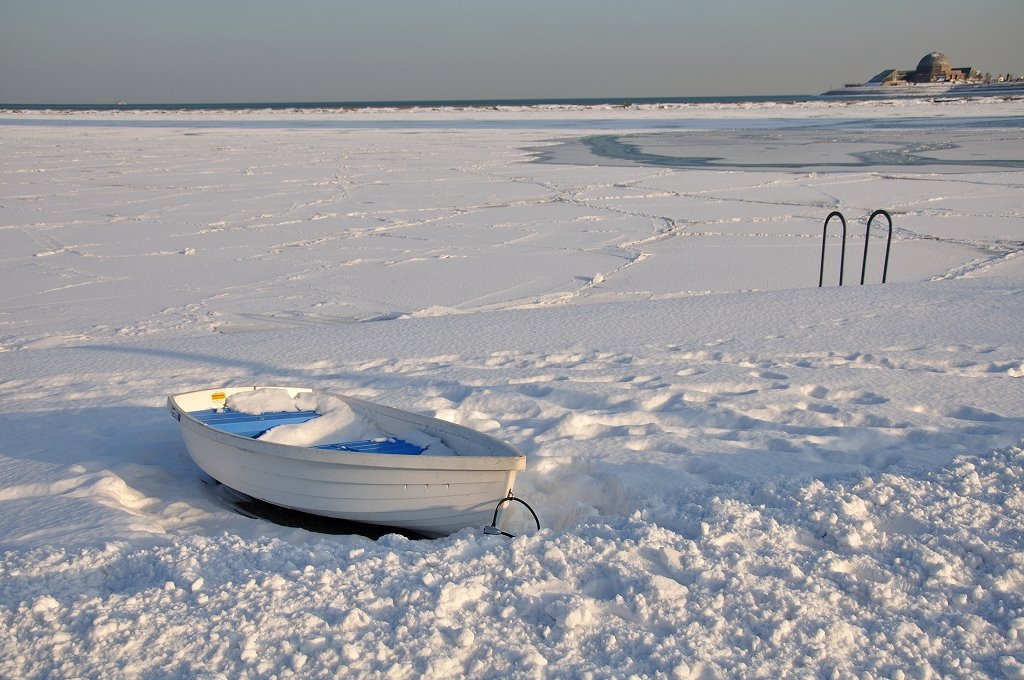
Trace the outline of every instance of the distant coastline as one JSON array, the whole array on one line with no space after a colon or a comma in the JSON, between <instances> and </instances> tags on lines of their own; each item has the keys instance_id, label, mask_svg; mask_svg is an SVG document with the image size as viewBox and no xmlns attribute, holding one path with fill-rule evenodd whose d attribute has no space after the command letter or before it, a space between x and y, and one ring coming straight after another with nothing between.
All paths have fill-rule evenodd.
<instances>
[{"instance_id":1,"label":"distant coastline","mask_svg":"<svg viewBox=\"0 0 1024 680\"><path fill-rule=\"evenodd\" d=\"M169 111L229 110L243 111L250 110L311 110L326 109L349 110L373 109L450 108L480 108L544 106L620 106L670 104L731 104L754 103L792 103L818 100L819 96L803 94L784 95L754 95L687 97L548 98L524 99L435 100L303 102L256 102L149 103L116 102L112 103L70 104L0 103L0 109L9 110L103 111L150 111L154 110Z\"/></svg>"},{"instance_id":2,"label":"distant coastline","mask_svg":"<svg viewBox=\"0 0 1024 680\"><path fill-rule=\"evenodd\" d=\"M75 104L0 103L0 111L105 112L123 112L280 111L311 112L434 109L485 109L547 107L595 107L628 108L632 106L685 105L763 105L808 103L844 99L911 99L988 97L993 96L1024 97L1024 81L1008 83L915 83L896 86L873 83L853 84L818 94L754 95L679 97L542 98L526 99L437 100L302 102L201 102L179 103L135 103L127 102Z\"/></svg>"},{"instance_id":3,"label":"distant coastline","mask_svg":"<svg viewBox=\"0 0 1024 680\"><path fill-rule=\"evenodd\" d=\"M907 83L895 85L882 85L870 83L862 84L853 84L823 93L821 97L827 99L875 99L948 98L997 97L1024 97L1024 82L1005 82L1001 83L968 83L964 84L942 83Z\"/></svg>"},{"instance_id":4,"label":"distant coastline","mask_svg":"<svg viewBox=\"0 0 1024 680\"><path fill-rule=\"evenodd\" d=\"M858 99L868 99L976 97L991 97L996 96L1013 97L1024 96L1024 78L1015 77L1008 73L994 76L990 73L983 74L972 66L954 68L948 57L940 52L932 52L922 57L915 69L903 69L887 68L866 82L846 84L843 88L829 90L820 96L827 98Z\"/></svg>"}]
</instances>

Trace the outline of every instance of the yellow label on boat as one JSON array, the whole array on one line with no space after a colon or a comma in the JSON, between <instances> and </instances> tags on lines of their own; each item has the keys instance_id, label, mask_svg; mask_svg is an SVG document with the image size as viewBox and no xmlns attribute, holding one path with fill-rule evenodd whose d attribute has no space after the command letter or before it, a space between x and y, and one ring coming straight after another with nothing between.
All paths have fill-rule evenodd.
<instances>
[{"instance_id":1,"label":"yellow label on boat","mask_svg":"<svg viewBox=\"0 0 1024 680\"><path fill-rule=\"evenodd\" d=\"M227 397L226 396L224 392L215 392L211 394L211 399L215 401L218 400L223 400Z\"/></svg>"}]
</instances>

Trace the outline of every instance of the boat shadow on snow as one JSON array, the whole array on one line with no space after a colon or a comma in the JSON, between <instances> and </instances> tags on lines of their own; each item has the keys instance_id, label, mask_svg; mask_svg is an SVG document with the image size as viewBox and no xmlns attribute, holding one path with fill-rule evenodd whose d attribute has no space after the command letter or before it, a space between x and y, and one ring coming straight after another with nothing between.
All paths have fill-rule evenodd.
<instances>
[{"instance_id":1,"label":"boat shadow on snow","mask_svg":"<svg viewBox=\"0 0 1024 680\"><path fill-rule=\"evenodd\" d=\"M206 477L203 482L213 488L218 501L233 511L248 518L267 521L279 526L302 529L311 532L329 535L358 535L375 540L390 534L397 534L412 540L427 540L428 537L407 529L352 521L321 516L282 507L253 498L224 485L212 478Z\"/></svg>"}]
</instances>

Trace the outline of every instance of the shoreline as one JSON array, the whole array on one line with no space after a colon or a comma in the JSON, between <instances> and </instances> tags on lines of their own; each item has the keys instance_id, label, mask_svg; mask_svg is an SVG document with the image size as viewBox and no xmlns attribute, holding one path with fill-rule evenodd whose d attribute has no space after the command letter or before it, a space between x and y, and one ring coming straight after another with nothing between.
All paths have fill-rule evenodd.
<instances>
[{"instance_id":1,"label":"shoreline","mask_svg":"<svg viewBox=\"0 0 1024 680\"><path fill-rule=\"evenodd\" d=\"M450 107L335 109L296 108L292 109L190 109L186 110L117 108L69 110L0 108L0 127L50 127L73 126L108 127L265 127L269 129L286 126L298 129L345 128L379 128L383 129L457 127L506 127L549 128L556 130L622 130L739 127L772 127L810 124L816 126L881 120L899 121L902 126L917 120L947 121L953 117L967 119L999 118L1004 119L1024 116L1024 98L990 98L869 100L818 99L801 102L738 102L617 105L531 105L484 108Z\"/></svg>"},{"instance_id":2,"label":"shoreline","mask_svg":"<svg viewBox=\"0 0 1024 680\"><path fill-rule=\"evenodd\" d=\"M0 106L0 116L42 116L72 118L87 115L129 119L162 116L173 116L183 119L199 116L218 116L253 117L280 116L310 117L325 116L350 118L386 115L411 116L424 113L479 117L510 114L533 113L546 114L597 113L604 115L662 114L667 112L789 110L828 108L845 103L815 99L806 101L720 102L613 104L550 104L464 105L429 104L402 106L357 107L257 107L161 108L157 107L133 108L101 107L97 108L21 107Z\"/></svg>"},{"instance_id":3,"label":"shoreline","mask_svg":"<svg viewBox=\"0 0 1024 680\"><path fill-rule=\"evenodd\" d=\"M290 102L198 102L176 103L164 102L131 104L122 102L114 103L0 103L0 110L113 111L185 111L220 110L242 111L253 110L312 110L357 111L370 109L405 110L425 108L480 109L538 107L600 107L629 108L635 106L688 104L800 102L816 100L818 96L807 94L701 96L693 97L647 97L506 99L430 100Z\"/></svg>"}]
</instances>

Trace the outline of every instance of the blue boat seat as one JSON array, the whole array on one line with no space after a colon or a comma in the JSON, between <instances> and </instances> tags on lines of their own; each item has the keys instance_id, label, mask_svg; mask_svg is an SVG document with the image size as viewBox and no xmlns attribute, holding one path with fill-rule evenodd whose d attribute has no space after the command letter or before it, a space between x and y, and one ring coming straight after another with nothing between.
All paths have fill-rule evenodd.
<instances>
[{"instance_id":1,"label":"blue boat seat","mask_svg":"<svg viewBox=\"0 0 1024 680\"><path fill-rule=\"evenodd\" d=\"M279 425L304 423L319 416L315 410L301 411L287 411L269 412L257 415L247 414L226 409L220 410L208 409L190 412L189 415L207 425L226 432L243 436L255 438L261 435L270 429Z\"/></svg>"},{"instance_id":2,"label":"blue boat seat","mask_svg":"<svg viewBox=\"0 0 1024 680\"><path fill-rule=\"evenodd\" d=\"M365 440L319 445L312 447L319 449L368 453L375 453L405 455L419 455L426 449L398 438L389 438L385 440Z\"/></svg>"},{"instance_id":3,"label":"blue boat seat","mask_svg":"<svg viewBox=\"0 0 1024 680\"><path fill-rule=\"evenodd\" d=\"M303 423L320 416L315 410L269 412L257 415L242 413L225 408L220 410L210 409L188 412L198 421L221 431L256 439L270 429L279 425ZM426 449L398 438L391 437L387 439L353 441L318 445L311 448L326 450L403 455L419 455Z\"/></svg>"}]
</instances>

